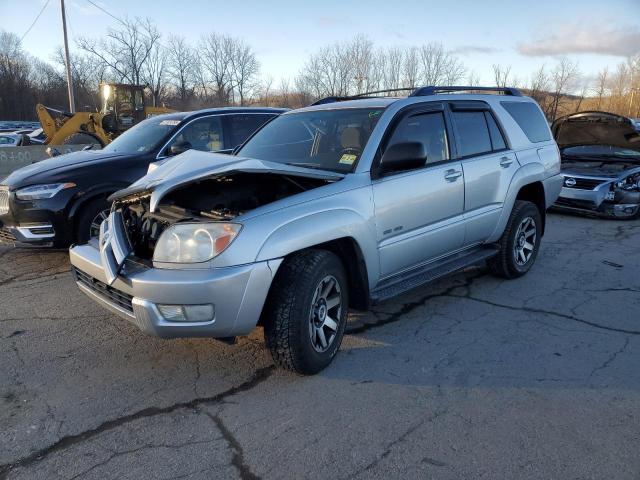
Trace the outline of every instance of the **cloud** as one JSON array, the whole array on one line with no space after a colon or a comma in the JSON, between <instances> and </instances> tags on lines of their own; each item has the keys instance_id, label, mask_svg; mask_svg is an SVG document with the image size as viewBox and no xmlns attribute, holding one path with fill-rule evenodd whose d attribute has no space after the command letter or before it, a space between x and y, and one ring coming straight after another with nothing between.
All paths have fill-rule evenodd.
<instances>
[{"instance_id":1,"label":"cloud","mask_svg":"<svg viewBox=\"0 0 640 480\"><path fill-rule=\"evenodd\" d=\"M499 49L492 47L485 46L465 45L461 45L450 50L451 53L464 55L479 54L490 54L495 53L500 51Z\"/></svg>"},{"instance_id":2,"label":"cloud","mask_svg":"<svg viewBox=\"0 0 640 480\"><path fill-rule=\"evenodd\" d=\"M520 43L517 47L517 51L523 55L530 56L555 56L569 54L591 54L621 56L626 57L640 52L640 27L630 26L610 27L604 24L565 24L548 33L528 42Z\"/></svg>"}]
</instances>

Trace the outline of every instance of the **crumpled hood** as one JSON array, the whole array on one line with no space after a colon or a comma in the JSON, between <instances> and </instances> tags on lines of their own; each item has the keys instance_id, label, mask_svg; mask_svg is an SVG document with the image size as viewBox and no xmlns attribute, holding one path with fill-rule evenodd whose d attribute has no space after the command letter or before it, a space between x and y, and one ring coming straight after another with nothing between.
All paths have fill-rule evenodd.
<instances>
[{"instance_id":1,"label":"crumpled hood","mask_svg":"<svg viewBox=\"0 0 640 480\"><path fill-rule=\"evenodd\" d=\"M553 123L551 128L555 139L560 148L583 145L596 145L611 146L640 151L640 133L636 129L634 123L628 118L605 112L581 112L559 118Z\"/></svg>"},{"instance_id":2,"label":"crumpled hood","mask_svg":"<svg viewBox=\"0 0 640 480\"><path fill-rule=\"evenodd\" d=\"M343 178L344 174L323 170L317 170L301 167L292 166L280 163L221 154L190 150L168 160L153 171L140 179L129 187L113 194L109 200L116 200L131 195L144 192L151 192L150 208L153 212L161 199L168 193L185 184L207 178L238 172L276 174L331 180L335 181Z\"/></svg>"},{"instance_id":3,"label":"crumpled hood","mask_svg":"<svg viewBox=\"0 0 640 480\"><path fill-rule=\"evenodd\" d=\"M111 160L116 157L123 158L129 155L106 152L99 150L86 150L61 155L40 161L26 166L14 171L5 179L3 183L10 186L12 189L36 183L45 182L55 182L72 170L76 173L79 166L83 166L90 167L96 164Z\"/></svg>"}]
</instances>

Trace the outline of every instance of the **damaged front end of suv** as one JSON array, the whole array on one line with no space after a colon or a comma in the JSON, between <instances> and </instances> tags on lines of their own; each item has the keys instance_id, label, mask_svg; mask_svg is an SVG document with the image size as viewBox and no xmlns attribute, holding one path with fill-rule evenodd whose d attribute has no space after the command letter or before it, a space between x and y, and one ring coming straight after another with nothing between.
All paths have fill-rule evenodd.
<instances>
[{"instance_id":1,"label":"damaged front end of suv","mask_svg":"<svg viewBox=\"0 0 640 480\"><path fill-rule=\"evenodd\" d=\"M268 286L277 267L278 260L256 261L256 249L244 248L222 255L241 234L247 217L260 215L277 206L277 202L343 179L340 173L324 172L258 160L231 158L222 155L187 152L110 198L113 204L109 218L102 224L99 238L71 249L71 258L77 282L82 291L110 310L135 324L145 332L162 337L193 336L229 337L248 333L255 325L255 319L262 307ZM252 243L250 234L242 239L247 245ZM218 165L212 169L212 156Z\"/></svg>"},{"instance_id":2,"label":"damaged front end of suv","mask_svg":"<svg viewBox=\"0 0 640 480\"><path fill-rule=\"evenodd\" d=\"M560 118L554 122L552 129L562 155L562 173L564 177L563 187L554 209L571 212L576 212L611 218L634 218L640 215L640 135L634 123L630 119L613 114L602 112L583 112Z\"/></svg>"}]
</instances>

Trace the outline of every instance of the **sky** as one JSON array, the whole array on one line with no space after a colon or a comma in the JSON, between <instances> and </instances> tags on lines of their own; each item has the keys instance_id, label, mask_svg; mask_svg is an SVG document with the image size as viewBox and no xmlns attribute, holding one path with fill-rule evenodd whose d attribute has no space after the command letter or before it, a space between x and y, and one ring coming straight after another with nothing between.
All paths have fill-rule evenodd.
<instances>
[{"instance_id":1,"label":"sky","mask_svg":"<svg viewBox=\"0 0 640 480\"><path fill-rule=\"evenodd\" d=\"M186 37L194 45L202 35L213 31L241 37L253 47L261 63L262 74L271 76L276 80L295 77L307 57L321 46L353 38L356 34L364 34L379 47L419 45L434 41L442 43L446 49L458 54L466 66L485 84L492 84L492 64L510 65L515 76L524 81L542 64L552 66L561 55L578 62L583 75L592 76L605 66L613 68L631 54L640 52L640 0L598 0L460 1L398 0L391 1L319 0L221 1L215 0L92 0L117 18L150 17L165 35L172 33ZM29 53L48 61L62 42L60 0L50 0L34 27L24 36L23 47ZM86 0L65 0L71 51L78 37L100 38L110 28L118 27L118 22ZM23 36L48 0L0 0L0 28Z\"/></svg>"}]
</instances>

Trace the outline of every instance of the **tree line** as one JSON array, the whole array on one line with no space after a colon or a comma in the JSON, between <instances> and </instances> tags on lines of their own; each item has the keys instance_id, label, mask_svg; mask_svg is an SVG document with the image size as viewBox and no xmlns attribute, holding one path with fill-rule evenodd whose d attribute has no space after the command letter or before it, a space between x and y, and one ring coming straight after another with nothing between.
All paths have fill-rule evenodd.
<instances>
[{"instance_id":1,"label":"tree line","mask_svg":"<svg viewBox=\"0 0 640 480\"><path fill-rule=\"evenodd\" d=\"M423 85L479 85L479 75L467 67L461 58L438 42L406 47L378 47L366 36L358 35L350 40L323 46L307 58L297 75L291 79L281 79L277 84L272 77L261 74L259 59L253 47L240 38L211 32L192 44L179 35L163 36L151 20L137 18L123 21L101 38L79 38L70 60L77 110L96 110L100 103L98 85L104 81L147 85L150 105L164 104L178 110L190 110L212 106L253 105L299 107L325 96L347 96L368 91L417 87ZM592 78L580 72L578 64L565 57L541 66L528 78L517 76L508 65L492 64L493 86L511 86L520 88L537 100L550 120L578 110L598 109L635 117L640 116L640 54L621 62L613 72L605 68ZM0 119L12 120L33 119L37 102L59 109L68 108L64 70L64 57L60 49L48 63L38 59L23 50L18 35L0 30Z\"/></svg>"}]
</instances>

